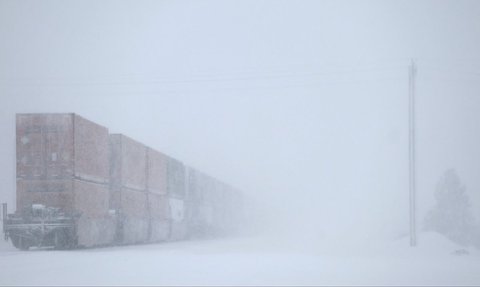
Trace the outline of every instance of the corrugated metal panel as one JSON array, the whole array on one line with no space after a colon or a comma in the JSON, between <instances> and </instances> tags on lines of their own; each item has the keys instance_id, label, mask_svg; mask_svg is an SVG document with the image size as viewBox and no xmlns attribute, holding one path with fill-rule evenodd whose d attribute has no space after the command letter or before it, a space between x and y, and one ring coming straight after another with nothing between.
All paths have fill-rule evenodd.
<instances>
[{"instance_id":1,"label":"corrugated metal panel","mask_svg":"<svg viewBox=\"0 0 480 287\"><path fill-rule=\"evenodd\" d=\"M167 161L167 190L170 197L185 198L185 167L183 163L173 158L169 157Z\"/></svg>"},{"instance_id":2,"label":"corrugated metal panel","mask_svg":"<svg viewBox=\"0 0 480 287\"><path fill-rule=\"evenodd\" d=\"M150 237L149 241L152 242L164 241L169 239L170 233L170 222L167 220L156 219L152 219L150 223L151 224L150 231Z\"/></svg>"},{"instance_id":3,"label":"corrugated metal panel","mask_svg":"<svg viewBox=\"0 0 480 287\"><path fill-rule=\"evenodd\" d=\"M122 243L129 244L148 241L149 231L149 220L150 220L148 199L146 190L147 168L147 150L144 145L123 135L117 134L112 134L110 137L110 208L116 210L119 215L119 221L117 227L117 239Z\"/></svg>"},{"instance_id":4,"label":"corrugated metal panel","mask_svg":"<svg viewBox=\"0 0 480 287\"><path fill-rule=\"evenodd\" d=\"M170 211L169 206L168 196L156 193L147 193L148 200L149 224L148 234L149 242L153 242L164 241L168 239L170 234L170 220L169 215Z\"/></svg>"},{"instance_id":5,"label":"corrugated metal panel","mask_svg":"<svg viewBox=\"0 0 480 287\"><path fill-rule=\"evenodd\" d=\"M148 232L149 220L147 196L146 192L131 190L123 188L121 192L121 212L123 220L123 243L129 243L146 242L148 239Z\"/></svg>"},{"instance_id":6,"label":"corrugated metal panel","mask_svg":"<svg viewBox=\"0 0 480 287\"><path fill-rule=\"evenodd\" d=\"M142 144L123 135L113 134L110 137L110 174L113 187L126 187L130 189L145 191L146 187L146 147Z\"/></svg>"},{"instance_id":7,"label":"corrugated metal panel","mask_svg":"<svg viewBox=\"0 0 480 287\"><path fill-rule=\"evenodd\" d=\"M152 193L147 193L148 198L150 217L154 219L168 219L169 217L169 201L167 196L165 195L156 194Z\"/></svg>"},{"instance_id":8,"label":"corrugated metal panel","mask_svg":"<svg viewBox=\"0 0 480 287\"><path fill-rule=\"evenodd\" d=\"M172 240L181 240L186 239L187 235L187 226L185 222L171 222L170 227L170 232L169 239Z\"/></svg>"},{"instance_id":9,"label":"corrugated metal panel","mask_svg":"<svg viewBox=\"0 0 480 287\"><path fill-rule=\"evenodd\" d=\"M175 222L180 222L184 221L185 217L185 207L184 200L175 198L169 198L170 219Z\"/></svg>"},{"instance_id":10,"label":"corrugated metal panel","mask_svg":"<svg viewBox=\"0 0 480 287\"><path fill-rule=\"evenodd\" d=\"M109 151L109 138L108 129L85 119L77 115L74 115L74 148L75 176L80 179L100 183L109 183L109 165L108 161Z\"/></svg>"},{"instance_id":11,"label":"corrugated metal panel","mask_svg":"<svg viewBox=\"0 0 480 287\"><path fill-rule=\"evenodd\" d=\"M86 247L90 246L106 244L113 242L115 231L115 218L108 214L109 204L109 189L108 185L89 182L78 180L73 180L74 192L74 200L75 210L81 213L81 216L78 222L77 228L78 242L81 245Z\"/></svg>"},{"instance_id":12,"label":"corrugated metal panel","mask_svg":"<svg viewBox=\"0 0 480 287\"><path fill-rule=\"evenodd\" d=\"M74 207L73 180L39 180L17 179L17 211L21 212L27 208L30 208L32 204L43 204L47 206L53 206L58 207L65 211L73 211Z\"/></svg>"},{"instance_id":13,"label":"corrugated metal panel","mask_svg":"<svg viewBox=\"0 0 480 287\"><path fill-rule=\"evenodd\" d=\"M77 180L73 180L74 194L74 201L75 209L85 215L92 217L102 217L108 215L109 205L109 187L103 184L99 184Z\"/></svg>"},{"instance_id":14,"label":"corrugated metal panel","mask_svg":"<svg viewBox=\"0 0 480 287\"><path fill-rule=\"evenodd\" d=\"M121 156L122 152L121 141L121 135L117 134L109 134L109 165L110 181L110 185L112 189L117 189L121 188L122 184L122 178L121 180L122 172L122 160Z\"/></svg>"},{"instance_id":15,"label":"corrugated metal panel","mask_svg":"<svg viewBox=\"0 0 480 287\"><path fill-rule=\"evenodd\" d=\"M17 123L17 177L24 179L69 179L75 176L84 180L102 183L107 183L109 178L108 153L108 129L74 114L18 114L16 119Z\"/></svg>"},{"instance_id":16,"label":"corrugated metal panel","mask_svg":"<svg viewBox=\"0 0 480 287\"><path fill-rule=\"evenodd\" d=\"M148 241L148 222L143 218L132 217L128 217L124 219L122 228L123 232L123 236L122 243L126 244L143 243Z\"/></svg>"},{"instance_id":17,"label":"corrugated metal panel","mask_svg":"<svg viewBox=\"0 0 480 287\"><path fill-rule=\"evenodd\" d=\"M114 218L108 217L96 217L94 218L83 216L77 221L77 226L78 244L85 247L90 247L98 245L107 245L112 243L115 235L115 229L116 227Z\"/></svg>"},{"instance_id":18,"label":"corrugated metal panel","mask_svg":"<svg viewBox=\"0 0 480 287\"><path fill-rule=\"evenodd\" d=\"M197 237L202 237L208 235L211 231L213 224L213 211L212 206L204 203L198 202L188 202L187 212L188 216L187 218L188 232L189 236L194 238Z\"/></svg>"},{"instance_id":19,"label":"corrugated metal panel","mask_svg":"<svg viewBox=\"0 0 480 287\"><path fill-rule=\"evenodd\" d=\"M72 114L17 114L16 119L16 141L17 163L17 178L28 179L65 179L73 177L74 164L73 125Z\"/></svg>"},{"instance_id":20,"label":"corrugated metal panel","mask_svg":"<svg viewBox=\"0 0 480 287\"><path fill-rule=\"evenodd\" d=\"M200 172L193 168L188 167L188 172L187 180L188 188L188 199L194 201L200 201L201 199L200 178Z\"/></svg>"},{"instance_id":21,"label":"corrugated metal panel","mask_svg":"<svg viewBox=\"0 0 480 287\"><path fill-rule=\"evenodd\" d=\"M147 189L149 192L161 194L167 194L167 156L161 153L150 148L147 148Z\"/></svg>"}]
</instances>

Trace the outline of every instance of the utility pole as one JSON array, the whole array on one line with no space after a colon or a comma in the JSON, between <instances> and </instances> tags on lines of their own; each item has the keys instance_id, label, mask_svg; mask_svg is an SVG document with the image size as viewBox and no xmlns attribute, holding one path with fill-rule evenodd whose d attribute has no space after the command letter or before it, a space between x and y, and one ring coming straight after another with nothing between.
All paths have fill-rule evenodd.
<instances>
[{"instance_id":1,"label":"utility pole","mask_svg":"<svg viewBox=\"0 0 480 287\"><path fill-rule=\"evenodd\" d=\"M415 186L416 188L415 175L415 108L415 86L416 66L413 58L409 67L409 202L410 242L410 246L412 247L416 246L417 242L416 233L416 203L415 201L416 195Z\"/></svg>"}]
</instances>

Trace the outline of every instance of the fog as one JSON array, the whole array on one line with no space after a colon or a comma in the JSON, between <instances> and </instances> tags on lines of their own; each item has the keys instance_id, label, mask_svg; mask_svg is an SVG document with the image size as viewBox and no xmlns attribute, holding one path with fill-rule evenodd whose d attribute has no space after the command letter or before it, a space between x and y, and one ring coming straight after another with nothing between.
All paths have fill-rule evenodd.
<instances>
[{"instance_id":1,"label":"fog","mask_svg":"<svg viewBox=\"0 0 480 287\"><path fill-rule=\"evenodd\" d=\"M417 220L419 232L426 214L434 205L435 186L446 169L454 168L465 186L474 216L480 220L480 118L480 3L475 1L68 1L1 1L0 6L0 159L0 170L3 180L0 201L15 205L15 113L73 112L109 128L110 132L124 134L157 149L242 190L256 204L252 211L256 233L294 239L295 244L322 244L323 239L343 245L375 241L389 241L409 237L408 146L408 69L412 58L416 63L416 134ZM417 240L422 246L422 233Z\"/></svg>"}]
</instances>

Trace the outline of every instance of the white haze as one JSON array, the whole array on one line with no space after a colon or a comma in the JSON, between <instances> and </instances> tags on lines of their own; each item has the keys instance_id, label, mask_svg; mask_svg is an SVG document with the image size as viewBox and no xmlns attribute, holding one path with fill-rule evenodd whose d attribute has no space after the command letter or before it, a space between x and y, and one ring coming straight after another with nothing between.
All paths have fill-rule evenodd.
<instances>
[{"instance_id":1,"label":"white haze","mask_svg":"<svg viewBox=\"0 0 480 287\"><path fill-rule=\"evenodd\" d=\"M466 187L476 217L480 220L480 118L480 2L474 1L10 1L0 0L0 171L3 176L0 200L13 206L15 201L15 113L34 112L74 112L109 128L111 132L123 133L239 188L255 201L257 230L281 238L296 238L295 244L322 244L323 239L342 244L361 244L366 241L393 240L408 235L408 69L412 57L418 65L417 90L417 177L419 230L426 212L432 207L435 184L446 169L455 168Z\"/></svg>"}]
</instances>

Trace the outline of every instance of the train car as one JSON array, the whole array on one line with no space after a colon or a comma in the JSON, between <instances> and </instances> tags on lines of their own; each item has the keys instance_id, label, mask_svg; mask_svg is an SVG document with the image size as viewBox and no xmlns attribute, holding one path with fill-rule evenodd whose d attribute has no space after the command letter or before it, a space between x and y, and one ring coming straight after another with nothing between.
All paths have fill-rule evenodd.
<instances>
[{"instance_id":1,"label":"train car","mask_svg":"<svg viewBox=\"0 0 480 287\"><path fill-rule=\"evenodd\" d=\"M168 199L170 210L170 240L179 240L183 239L187 236L186 213L186 205L185 201L186 197L186 169L183 163L173 158L169 157L167 159L167 187Z\"/></svg>"},{"instance_id":2,"label":"train car","mask_svg":"<svg viewBox=\"0 0 480 287\"><path fill-rule=\"evenodd\" d=\"M168 159L166 155L151 148L147 148L147 175L146 182L147 196L149 215L149 225L148 234L149 242L156 242L169 240L170 236L170 226L171 210L168 198L167 185L167 161Z\"/></svg>"},{"instance_id":3,"label":"train car","mask_svg":"<svg viewBox=\"0 0 480 287\"><path fill-rule=\"evenodd\" d=\"M86 246L109 244L114 237L114 219L109 213L109 200L108 129L74 114L21 114L16 117L17 196L17 210L16 214L4 219L4 230L15 246L21 249L27 249L31 246L39 246L55 244L59 248L79 245Z\"/></svg>"},{"instance_id":4,"label":"train car","mask_svg":"<svg viewBox=\"0 0 480 287\"><path fill-rule=\"evenodd\" d=\"M7 214L6 205L3 206L3 226L6 239L10 238L15 247L24 250L34 247L52 246L58 249L144 243L186 239L226 233L238 212L232 203L238 198L240 193L227 185L197 170L187 166L177 159L170 157L124 135L110 134L107 128L71 113L67 114L18 114L16 118L17 172L17 208L15 214Z\"/></svg>"}]
</instances>

